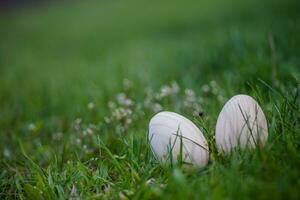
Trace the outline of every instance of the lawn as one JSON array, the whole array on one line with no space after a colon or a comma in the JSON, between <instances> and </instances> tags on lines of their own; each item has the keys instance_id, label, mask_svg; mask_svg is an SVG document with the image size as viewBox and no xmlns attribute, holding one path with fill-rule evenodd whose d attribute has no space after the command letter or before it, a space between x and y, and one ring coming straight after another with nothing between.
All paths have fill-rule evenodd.
<instances>
[{"instance_id":1,"label":"lawn","mask_svg":"<svg viewBox=\"0 0 300 200\"><path fill-rule=\"evenodd\" d=\"M0 199L293 199L300 199L300 4L296 1L259 0L247 1L230 0L219 2L215 0L189 1L141 1L129 0L97 1L89 0L45 3L37 6L29 6L0 11ZM179 166L162 166L154 158L147 141L148 123L152 116L160 110L167 110L177 112L191 119L202 131L209 143L210 161L206 167L192 171L185 171ZM255 98L262 108L268 121L269 135L265 147L251 151L234 151L225 157L216 151L214 135L217 117L226 101L235 94L248 94Z\"/></svg>"}]
</instances>

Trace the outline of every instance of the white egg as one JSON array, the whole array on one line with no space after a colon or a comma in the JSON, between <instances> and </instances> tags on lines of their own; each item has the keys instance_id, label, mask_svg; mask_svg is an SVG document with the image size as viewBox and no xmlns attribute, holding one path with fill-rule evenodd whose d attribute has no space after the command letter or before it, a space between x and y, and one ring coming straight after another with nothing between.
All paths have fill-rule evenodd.
<instances>
[{"instance_id":1,"label":"white egg","mask_svg":"<svg viewBox=\"0 0 300 200\"><path fill-rule=\"evenodd\" d=\"M245 95L236 95L231 98L224 106L222 110L219 115L216 126L216 137L215 135L217 149L221 152L227 153L231 151L234 147L238 146L242 149L248 148L251 149L255 148L257 144L258 145L263 146L267 140L268 134L268 130L267 121L265 116L262 110L256 101L252 97Z\"/></svg>"},{"instance_id":2,"label":"white egg","mask_svg":"<svg viewBox=\"0 0 300 200\"><path fill-rule=\"evenodd\" d=\"M155 115L151 120L149 124L148 140L154 155L161 163L170 163L168 162L176 163L179 161L181 161L188 166L192 166L201 167L207 165L209 158L209 150L207 142L201 131L197 127L195 124L186 118L178 114L171 112L164 111Z\"/></svg>"}]
</instances>

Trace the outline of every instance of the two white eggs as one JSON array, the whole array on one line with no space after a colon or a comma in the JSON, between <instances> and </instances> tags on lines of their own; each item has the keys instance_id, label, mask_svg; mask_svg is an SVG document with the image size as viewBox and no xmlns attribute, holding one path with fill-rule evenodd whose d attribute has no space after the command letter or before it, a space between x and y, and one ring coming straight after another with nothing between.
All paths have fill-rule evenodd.
<instances>
[{"instance_id":1,"label":"two white eggs","mask_svg":"<svg viewBox=\"0 0 300 200\"><path fill-rule=\"evenodd\" d=\"M190 120L176 113L164 111L157 114L151 119L149 124L148 139L151 149L156 159L162 163L176 163L180 162L188 166L201 167L206 166L209 160L209 149L207 141L199 128ZM242 149L249 148L254 148L258 145L263 146L267 140L268 132L267 122L264 113L256 101L252 97L245 95L236 95L229 100L224 106L219 115L216 125L216 130L215 134L216 146L219 152L228 153L234 148L238 146Z\"/></svg>"}]
</instances>

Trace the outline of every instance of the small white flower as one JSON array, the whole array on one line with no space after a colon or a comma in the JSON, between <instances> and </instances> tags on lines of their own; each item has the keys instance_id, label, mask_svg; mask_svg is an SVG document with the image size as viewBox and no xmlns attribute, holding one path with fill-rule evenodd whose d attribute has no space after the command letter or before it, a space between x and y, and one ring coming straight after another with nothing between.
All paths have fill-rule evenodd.
<instances>
[{"instance_id":1,"label":"small white flower","mask_svg":"<svg viewBox=\"0 0 300 200\"><path fill-rule=\"evenodd\" d=\"M94 132L91 128L87 128L86 131L88 135L92 135Z\"/></svg>"},{"instance_id":2,"label":"small white flower","mask_svg":"<svg viewBox=\"0 0 300 200\"><path fill-rule=\"evenodd\" d=\"M195 92L191 89L185 89L185 95L188 97L194 97L195 96Z\"/></svg>"},{"instance_id":3,"label":"small white flower","mask_svg":"<svg viewBox=\"0 0 300 200\"><path fill-rule=\"evenodd\" d=\"M132 110L130 109L126 109L125 111L127 115L131 115L132 114Z\"/></svg>"},{"instance_id":4,"label":"small white flower","mask_svg":"<svg viewBox=\"0 0 300 200\"><path fill-rule=\"evenodd\" d=\"M116 108L116 106L115 102L111 101L108 102L108 106L111 110L112 109Z\"/></svg>"},{"instance_id":5,"label":"small white flower","mask_svg":"<svg viewBox=\"0 0 300 200\"><path fill-rule=\"evenodd\" d=\"M194 109L193 114L193 116L197 117L198 115L199 117L199 114L203 113L203 109L202 108L199 104L195 103L193 106L193 111Z\"/></svg>"},{"instance_id":6,"label":"small white flower","mask_svg":"<svg viewBox=\"0 0 300 200\"><path fill-rule=\"evenodd\" d=\"M162 98L170 95L172 92L171 93L171 88L170 87L166 85L167 86L162 86L159 94L159 98Z\"/></svg>"},{"instance_id":7,"label":"small white flower","mask_svg":"<svg viewBox=\"0 0 300 200\"><path fill-rule=\"evenodd\" d=\"M81 124L82 120L81 118L77 118L76 120L75 118L75 123L77 124Z\"/></svg>"},{"instance_id":8,"label":"small white flower","mask_svg":"<svg viewBox=\"0 0 300 200\"><path fill-rule=\"evenodd\" d=\"M225 97L222 95L218 95L217 98L219 102L224 103L225 101Z\"/></svg>"},{"instance_id":9,"label":"small white flower","mask_svg":"<svg viewBox=\"0 0 300 200\"><path fill-rule=\"evenodd\" d=\"M208 85L204 85L202 86L202 90L204 93L208 93L210 90L210 86Z\"/></svg>"},{"instance_id":10,"label":"small white flower","mask_svg":"<svg viewBox=\"0 0 300 200\"><path fill-rule=\"evenodd\" d=\"M213 88L218 86L216 82L217 81L212 80L211 82L210 80L210 86Z\"/></svg>"},{"instance_id":11,"label":"small white flower","mask_svg":"<svg viewBox=\"0 0 300 200\"><path fill-rule=\"evenodd\" d=\"M130 80L126 79L123 80L123 85L124 89L128 89L132 87L132 82Z\"/></svg>"},{"instance_id":12,"label":"small white flower","mask_svg":"<svg viewBox=\"0 0 300 200\"><path fill-rule=\"evenodd\" d=\"M58 133L54 133L52 136L53 140L59 140L63 137L63 133L61 132L56 132Z\"/></svg>"},{"instance_id":13,"label":"small white flower","mask_svg":"<svg viewBox=\"0 0 300 200\"><path fill-rule=\"evenodd\" d=\"M11 152L8 148L4 148L3 153L4 156L8 158L11 157Z\"/></svg>"},{"instance_id":14,"label":"small white flower","mask_svg":"<svg viewBox=\"0 0 300 200\"><path fill-rule=\"evenodd\" d=\"M77 144L81 144L81 139L79 138L77 138L76 141Z\"/></svg>"},{"instance_id":15,"label":"small white flower","mask_svg":"<svg viewBox=\"0 0 300 200\"><path fill-rule=\"evenodd\" d=\"M83 136L86 136L87 135L87 131L85 130L82 132Z\"/></svg>"},{"instance_id":16,"label":"small white flower","mask_svg":"<svg viewBox=\"0 0 300 200\"><path fill-rule=\"evenodd\" d=\"M149 107L151 105L152 101L152 99L146 97L144 101L144 105L147 107Z\"/></svg>"},{"instance_id":17,"label":"small white flower","mask_svg":"<svg viewBox=\"0 0 300 200\"><path fill-rule=\"evenodd\" d=\"M132 119L128 118L126 120L126 124L128 124L128 125L132 123Z\"/></svg>"},{"instance_id":18,"label":"small white flower","mask_svg":"<svg viewBox=\"0 0 300 200\"><path fill-rule=\"evenodd\" d=\"M164 85L161 87L160 92L156 95L156 99L159 100L160 100L165 97L173 95L176 95L179 91L180 89L178 85L174 80L171 84L172 85Z\"/></svg>"},{"instance_id":19,"label":"small white flower","mask_svg":"<svg viewBox=\"0 0 300 200\"><path fill-rule=\"evenodd\" d=\"M116 126L116 131L119 133L121 133L125 132L126 128L127 127L122 126L124 125L119 124Z\"/></svg>"},{"instance_id":20,"label":"small white flower","mask_svg":"<svg viewBox=\"0 0 300 200\"><path fill-rule=\"evenodd\" d=\"M109 124L111 121L112 120L108 117L105 117L104 119L105 123Z\"/></svg>"},{"instance_id":21,"label":"small white flower","mask_svg":"<svg viewBox=\"0 0 300 200\"><path fill-rule=\"evenodd\" d=\"M172 91L173 94L177 94L178 93L180 89L179 86L176 81L172 81L171 85Z\"/></svg>"},{"instance_id":22,"label":"small white flower","mask_svg":"<svg viewBox=\"0 0 300 200\"><path fill-rule=\"evenodd\" d=\"M183 103L184 106L187 107L191 107L191 106L195 101L196 103L196 99L195 92L193 90L189 89L185 89L185 99Z\"/></svg>"},{"instance_id":23,"label":"small white flower","mask_svg":"<svg viewBox=\"0 0 300 200\"><path fill-rule=\"evenodd\" d=\"M82 119L80 118L76 118L78 119L75 119L72 125L73 127L76 131L80 131Z\"/></svg>"},{"instance_id":24,"label":"small white flower","mask_svg":"<svg viewBox=\"0 0 300 200\"><path fill-rule=\"evenodd\" d=\"M32 131L36 131L37 128L35 124L34 123L30 123L28 126L28 130L34 132Z\"/></svg>"},{"instance_id":25,"label":"small white flower","mask_svg":"<svg viewBox=\"0 0 300 200\"><path fill-rule=\"evenodd\" d=\"M154 103L153 106L153 112L155 113L159 112L163 110L162 106L158 103Z\"/></svg>"},{"instance_id":26,"label":"small white flower","mask_svg":"<svg viewBox=\"0 0 300 200\"><path fill-rule=\"evenodd\" d=\"M133 101L127 97L125 93L119 93L116 98L118 103L119 104L125 106L127 106L128 107L133 105Z\"/></svg>"},{"instance_id":27,"label":"small white flower","mask_svg":"<svg viewBox=\"0 0 300 200\"><path fill-rule=\"evenodd\" d=\"M95 109L95 104L93 102L89 102L91 103L88 103L88 109L91 110Z\"/></svg>"}]
</instances>

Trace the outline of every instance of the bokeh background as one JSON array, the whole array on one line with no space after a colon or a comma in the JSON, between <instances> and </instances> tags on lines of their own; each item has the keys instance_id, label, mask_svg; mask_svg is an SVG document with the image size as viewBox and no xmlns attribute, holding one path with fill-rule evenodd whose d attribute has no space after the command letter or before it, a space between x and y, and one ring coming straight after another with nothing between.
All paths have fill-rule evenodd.
<instances>
[{"instance_id":1,"label":"bokeh background","mask_svg":"<svg viewBox=\"0 0 300 200\"><path fill-rule=\"evenodd\" d=\"M225 75L231 77L232 84L241 84L241 80L255 80L258 76L271 82L272 60L272 50L270 46L270 39L275 43L277 75L282 77L292 74L299 73L297 64L299 55L299 28L298 5L296 1L240 1L226 1L222 2L198 1L177 2L169 1L128 1L44 2L35 7L35 2L26 3L21 1L12 5L3 7L1 11L1 100L2 112L11 115L11 105L15 107L25 119L30 120L43 114L45 116L73 114L77 112L81 103L87 102L92 98L96 98L100 101L113 93L125 78L139 81L143 86L148 85L159 86L174 80L196 88L211 78L216 80ZM281 53L281 49L287 50ZM26 106L21 104L26 102Z\"/></svg>"},{"instance_id":2,"label":"bokeh background","mask_svg":"<svg viewBox=\"0 0 300 200\"><path fill-rule=\"evenodd\" d=\"M272 106L277 97L270 94L273 90L293 95L299 83L300 71L299 55L300 51L300 5L298 1L257 0L247 1L230 0L222 1L211 0L187 1L104 0L96 1L83 1L2 1L0 9L0 118L1 198L23 197L35 191L30 185L35 186L38 181L32 174L33 169L25 164L29 161L24 157L24 152L44 170L55 162L62 163L56 172L62 173L68 160L87 162L90 158L97 157L97 138L86 140L85 148L91 148L91 153L82 153L83 144L77 146L71 142L74 132L71 125L75 123L95 124L95 135L100 135L112 152L119 155L126 151L126 146L115 138L123 137L128 138L133 137L147 148L145 140L148 120L156 112L134 107L133 112L144 112L133 119L126 133L114 129L114 125L107 127L105 121L113 120L105 117L110 116L111 108L108 104L121 92L130 97L136 105L144 103L149 88L159 92L164 85L171 90L178 86L183 90L190 87L198 96L203 96L202 111L207 119L202 122L197 118L198 122L206 125L207 131L206 136L213 141L214 123L225 100L236 93L249 93L260 99L275 133L269 137L276 138L276 126ZM269 197L260 190L265 190L279 198L285 195L299 195L294 187L299 186L299 172L283 180L279 178L268 183L254 175L245 180L246 188L239 186L241 193L236 192L229 184L216 189L215 194L224 194L230 198L237 194L249 195L253 194L263 198ZM180 101L172 99L160 102L161 109L169 109L193 117L181 105ZM61 184L61 191L53 189L54 194L67 199L74 183L62 178L55 184ZM88 196L103 190L105 183L96 189L86 183L77 187L78 193ZM295 131L299 131L299 110L294 112ZM175 188L170 188L156 196L177 194ZM214 186L207 184L202 194L213 194ZM116 195L126 187L125 180L123 184L115 186ZM108 168L108 174L113 177L110 182L119 180L112 169ZM289 170L296 169L299 163L298 157L290 166ZM137 183L129 186L135 193L138 189ZM216 87L218 91L207 95L207 91ZM125 87L129 84L131 88L128 92ZM260 185L250 181L257 179ZM106 166L114 165L107 161ZM232 183L235 176L231 173ZM299 144L295 150L299 153ZM123 192L126 197L131 195ZM263 168L259 173L263 174Z\"/></svg>"}]
</instances>

